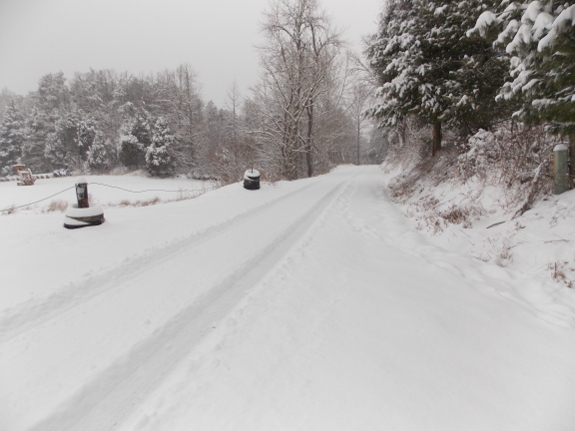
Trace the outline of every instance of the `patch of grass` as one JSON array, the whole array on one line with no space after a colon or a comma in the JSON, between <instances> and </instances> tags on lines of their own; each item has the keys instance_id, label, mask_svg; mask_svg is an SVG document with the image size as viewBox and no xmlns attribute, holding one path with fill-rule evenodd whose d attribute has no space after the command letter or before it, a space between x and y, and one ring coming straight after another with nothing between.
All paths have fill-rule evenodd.
<instances>
[{"instance_id":1,"label":"patch of grass","mask_svg":"<svg viewBox=\"0 0 575 431\"><path fill-rule=\"evenodd\" d=\"M158 204L159 203L163 201L158 197L154 197L154 198L149 200L143 201L137 201L136 203L137 205L136 206L144 207Z\"/></svg>"},{"instance_id":2,"label":"patch of grass","mask_svg":"<svg viewBox=\"0 0 575 431\"><path fill-rule=\"evenodd\" d=\"M142 200L132 201L125 199L119 202L118 204L114 205L109 205L109 206L132 207L145 207L154 205L164 202L158 197L154 197L154 198L147 200Z\"/></svg>"},{"instance_id":3,"label":"patch of grass","mask_svg":"<svg viewBox=\"0 0 575 431\"><path fill-rule=\"evenodd\" d=\"M52 200L45 211L46 212L57 212L55 211L64 212L68 208L68 204L66 201L60 200Z\"/></svg>"},{"instance_id":4,"label":"patch of grass","mask_svg":"<svg viewBox=\"0 0 575 431\"><path fill-rule=\"evenodd\" d=\"M12 205L12 206L1 212L0 214L5 215L9 215L13 214L17 211L14 205Z\"/></svg>"}]
</instances>

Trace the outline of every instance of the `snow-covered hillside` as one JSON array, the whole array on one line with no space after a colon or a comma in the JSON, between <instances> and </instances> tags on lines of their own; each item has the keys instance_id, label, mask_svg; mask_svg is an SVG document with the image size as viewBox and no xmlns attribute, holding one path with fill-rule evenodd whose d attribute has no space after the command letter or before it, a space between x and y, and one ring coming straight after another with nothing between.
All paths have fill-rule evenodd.
<instances>
[{"instance_id":1,"label":"snow-covered hillside","mask_svg":"<svg viewBox=\"0 0 575 431\"><path fill-rule=\"evenodd\" d=\"M49 210L50 200L0 216L1 251L0 294L0 431L99 430L341 430L572 430L575 426L575 366L575 297L564 280L541 268L570 259L562 268L568 278L573 259L575 196L570 192L541 203L516 222L485 229L504 215L488 212L470 226L449 225L440 236L427 234L409 206L391 203L385 186L389 176L374 167L342 167L325 176L292 182L264 183L260 191L247 191L239 183L204 193L203 185L185 180L163 180L152 187L148 179L137 177L88 177L93 196L105 209L104 225L75 230L63 229L63 213ZM33 187L16 187L15 183L0 183L0 209L26 204L74 186L73 177L38 181ZM492 240L495 252L502 250L492 235L512 239L513 259L492 259L493 250L482 249ZM125 205L130 201L174 200L164 194L198 198L145 206ZM154 188L179 192L151 192L139 198L125 191ZM52 199L74 201L72 188Z\"/></svg>"}]
</instances>

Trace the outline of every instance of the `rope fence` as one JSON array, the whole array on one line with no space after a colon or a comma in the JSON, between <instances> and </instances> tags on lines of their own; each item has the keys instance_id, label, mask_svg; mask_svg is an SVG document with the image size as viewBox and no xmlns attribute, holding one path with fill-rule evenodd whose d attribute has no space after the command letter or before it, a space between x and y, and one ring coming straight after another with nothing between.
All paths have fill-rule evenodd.
<instances>
[{"instance_id":1,"label":"rope fence","mask_svg":"<svg viewBox=\"0 0 575 431\"><path fill-rule=\"evenodd\" d=\"M96 185L120 190L129 193L138 194L150 192L155 193L161 192L166 193L186 193L190 192L197 195L191 197L196 197L204 193L205 193L206 189L201 190L193 189L154 189L134 190L128 189L121 187L103 183L95 182L90 182L89 185ZM0 209L0 213L7 212L12 212L18 209L25 208L45 201L61 194L65 192L75 188L75 186L71 186L47 197L28 203L3 209Z\"/></svg>"}]
</instances>

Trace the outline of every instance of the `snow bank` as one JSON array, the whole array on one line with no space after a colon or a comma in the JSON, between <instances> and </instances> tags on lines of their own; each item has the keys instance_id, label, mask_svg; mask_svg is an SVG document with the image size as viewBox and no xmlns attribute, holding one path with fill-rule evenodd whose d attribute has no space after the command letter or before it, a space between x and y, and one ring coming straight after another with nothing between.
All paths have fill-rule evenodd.
<instances>
[{"instance_id":1,"label":"snow bank","mask_svg":"<svg viewBox=\"0 0 575 431\"><path fill-rule=\"evenodd\" d=\"M498 293L520 303L527 303L534 312L546 320L562 326L575 328L575 224L575 190L556 196L549 196L535 204L533 208L517 219L511 220L516 208L511 204L506 190L473 178L462 185L457 179L436 184L422 182L418 187L419 191L398 203L404 214L414 220L417 229L426 235L431 243L458 256L464 256L476 265L469 275L471 279L483 278L483 274L493 273L506 282L506 287ZM391 181L399 173L395 170L387 174L387 182Z\"/></svg>"}]
</instances>

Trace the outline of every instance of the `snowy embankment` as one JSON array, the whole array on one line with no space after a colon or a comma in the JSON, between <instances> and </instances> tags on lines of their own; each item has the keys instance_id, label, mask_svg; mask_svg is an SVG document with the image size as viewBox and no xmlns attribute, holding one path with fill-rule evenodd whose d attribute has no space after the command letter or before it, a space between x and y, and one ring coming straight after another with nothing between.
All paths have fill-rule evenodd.
<instances>
[{"instance_id":1,"label":"snowy embankment","mask_svg":"<svg viewBox=\"0 0 575 431\"><path fill-rule=\"evenodd\" d=\"M416 230L420 232L441 251L444 257L438 260L438 264L453 266L468 279L477 279L483 284L490 278L497 280L498 293L518 302L527 304L540 317L558 325L575 328L575 189L558 196L552 195L535 202L532 208L519 217L512 218L521 204L517 199L517 195L493 185L488 185L475 179L463 184L457 180L444 181L440 183L419 180L414 192L395 199L400 210L413 221ZM386 173L386 178L395 178L400 172L396 167ZM470 260L475 263L470 266L466 262Z\"/></svg>"},{"instance_id":2,"label":"snowy embankment","mask_svg":"<svg viewBox=\"0 0 575 431\"><path fill-rule=\"evenodd\" d=\"M326 429L454 430L571 430L575 424L575 392L573 291L556 281L523 274L519 256L506 268L470 252L459 233L430 237L416 229L386 194L386 178L378 167L344 167L322 177L288 183L264 184L260 191L245 191L239 183L186 200L145 207L107 206L110 191L97 191L107 219L101 226L71 231L62 228L63 214L35 208L0 217L3 242L0 281L0 431L43 430L263 430ZM557 202L557 228L573 221L575 204L569 195ZM563 242L545 243L549 248L538 247L538 261L555 259ZM0 209L30 201L5 200L14 184L0 184ZM462 235L481 237L486 219ZM33 190L45 187L46 197L58 189L39 180ZM148 187L124 184L125 176L114 179L119 187L137 189ZM562 230L563 238L568 244L575 240L573 234ZM526 225L520 232L544 235ZM73 185L73 179L62 179L62 186ZM73 189L64 198L74 199Z\"/></svg>"}]
</instances>

